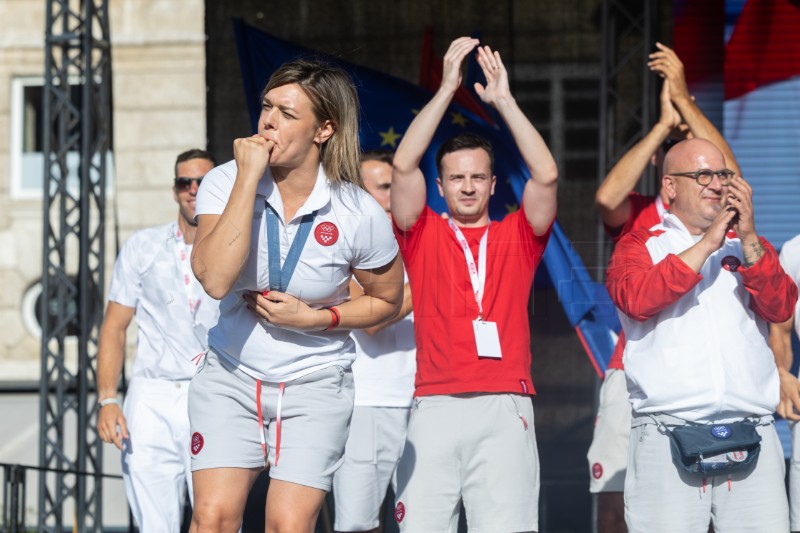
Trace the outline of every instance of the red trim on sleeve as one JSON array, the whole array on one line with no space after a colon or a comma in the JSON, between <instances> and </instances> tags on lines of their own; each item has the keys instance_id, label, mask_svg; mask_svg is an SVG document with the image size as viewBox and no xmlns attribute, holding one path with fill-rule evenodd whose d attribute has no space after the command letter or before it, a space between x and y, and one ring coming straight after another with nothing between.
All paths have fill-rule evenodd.
<instances>
[{"instance_id":1,"label":"red trim on sleeve","mask_svg":"<svg viewBox=\"0 0 800 533\"><path fill-rule=\"evenodd\" d=\"M607 274L606 286L615 305L629 317L641 322L651 318L686 294L701 280L702 276L696 273L675 254L670 254L661 261L654 265L646 245L647 240L659 236L664 231L635 230L620 240L612 257Z\"/></svg>"},{"instance_id":2,"label":"red trim on sleeve","mask_svg":"<svg viewBox=\"0 0 800 533\"><path fill-rule=\"evenodd\" d=\"M784 322L792 316L798 297L798 289L792 278L787 275L780 265L778 255L773 246L761 236L760 241L766 253L754 264L748 268L739 268L736 272L740 274L745 288L751 295L751 302L750 307L764 320L774 323Z\"/></svg>"}]
</instances>

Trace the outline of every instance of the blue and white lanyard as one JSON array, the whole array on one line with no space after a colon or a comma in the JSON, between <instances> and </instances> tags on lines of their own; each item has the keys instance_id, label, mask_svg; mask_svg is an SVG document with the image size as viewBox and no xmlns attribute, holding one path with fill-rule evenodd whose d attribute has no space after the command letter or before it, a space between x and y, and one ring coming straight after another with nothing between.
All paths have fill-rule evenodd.
<instances>
[{"instance_id":1,"label":"blue and white lanyard","mask_svg":"<svg viewBox=\"0 0 800 533\"><path fill-rule=\"evenodd\" d=\"M272 206L266 200L266 223L265 228L267 243L269 274L269 289L285 293L300 257L303 248L311 230L317 211L304 215L301 220L296 234L282 267L281 264L279 217Z\"/></svg>"}]
</instances>

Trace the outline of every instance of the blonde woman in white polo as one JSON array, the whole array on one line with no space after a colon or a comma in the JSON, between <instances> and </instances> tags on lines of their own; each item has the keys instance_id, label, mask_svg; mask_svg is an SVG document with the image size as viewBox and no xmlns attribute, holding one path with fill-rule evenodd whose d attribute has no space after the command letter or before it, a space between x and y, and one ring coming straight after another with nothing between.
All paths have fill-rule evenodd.
<instances>
[{"instance_id":1,"label":"blonde woman in white polo","mask_svg":"<svg viewBox=\"0 0 800 533\"><path fill-rule=\"evenodd\" d=\"M266 503L266 529L272 531L312 531L335 470L341 465L353 403L353 385L350 367L356 353L348 330L369 327L396 315L402 302L403 272L390 224L380 206L359 186L358 103L352 81L342 70L315 61L295 61L278 68L264 89L257 135L234 141L235 160L214 169L206 177L197 200L198 232L191 265L208 294L221 300L219 324L209 332L210 350L204 366L193 381L190 393L191 446L195 501L192 531L238 531L247 495L258 474L269 464L271 480ZM347 283L353 275L366 292L350 301Z\"/></svg>"}]
</instances>

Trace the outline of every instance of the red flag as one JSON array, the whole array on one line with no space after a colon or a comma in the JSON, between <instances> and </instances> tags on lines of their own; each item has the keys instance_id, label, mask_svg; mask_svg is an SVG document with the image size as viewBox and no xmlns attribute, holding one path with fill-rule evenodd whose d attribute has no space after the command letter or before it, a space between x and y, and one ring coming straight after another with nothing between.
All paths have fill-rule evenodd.
<instances>
[{"instance_id":1,"label":"red flag","mask_svg":"<svg viewBox=\"0 0 800 533\"><path fill-rule=\"evenodd\" d=\"M742 10L726 48L725 67L725 100L737 98L762 86L787 79L800 74L800 39L797 34L800 29L800 5L797 1L787 0L748 0Z\"/></svg>"},{"instance_id":2,"label":"red flag","mask_svg":"<svg viewBox=\"0 0 800 533\"><path fill-rule=\"evenodd\" d=\"M674 3L673 38L673 48L684 65L685 75L688 86L692 90L699 85L715 80L722 81L724 56L724 20L725 4L724 0L686 0ZM718 97L722 98L721 88Z\"/></svg>"}]
</instances>

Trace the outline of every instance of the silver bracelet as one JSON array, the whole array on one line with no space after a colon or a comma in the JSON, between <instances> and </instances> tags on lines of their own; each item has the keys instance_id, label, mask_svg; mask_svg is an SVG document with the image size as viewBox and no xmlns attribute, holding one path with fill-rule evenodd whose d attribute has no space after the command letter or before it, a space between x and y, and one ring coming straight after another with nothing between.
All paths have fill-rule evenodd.
<instances>
[{"instance_id":1,"label":"silver bracelet","mask_svg":"<svg viewBox=\"0 0 800 533\"><path fill-rule=\"evenodd\" d=\"M107 405L111 404L115 404L119 405L120 404L119 400L115 397L110 397L98 402L100 408L104 407Z\"/></svg>"}]
</instances>

